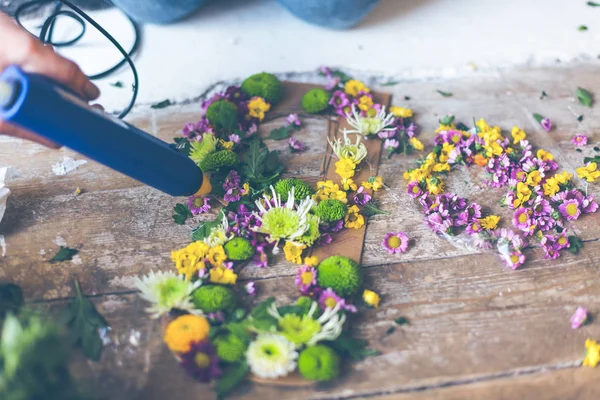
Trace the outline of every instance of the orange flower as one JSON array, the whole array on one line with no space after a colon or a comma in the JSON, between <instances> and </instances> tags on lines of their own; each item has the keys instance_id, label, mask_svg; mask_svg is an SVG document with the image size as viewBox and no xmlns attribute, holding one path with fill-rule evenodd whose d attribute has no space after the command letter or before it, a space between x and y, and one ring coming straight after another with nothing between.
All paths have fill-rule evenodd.
<instances>
[{"instance_id":1,"label":"orange flower","mask_svg":"<svg viewBox=\"0 0 600 400\"><path fill-rule=\"evenodd\" d=\"M189 351L193 343L202 341L208 337L210 326L205 317L189 314L178 317L169 324L165 332L164 339L170 350L179 353L184 353Z\"/></svg>"},{"instance_id":2,"label":"orange flower","mask_svg":"<svg viewBox=\"0 0 600 400\"><path fill-rule=\"evenodd\" d=\"M488 161L482 154L476 154L473 159L474 163L479 166L481 167L485 167L487 165Z\"/></svg>"}]
</instances>

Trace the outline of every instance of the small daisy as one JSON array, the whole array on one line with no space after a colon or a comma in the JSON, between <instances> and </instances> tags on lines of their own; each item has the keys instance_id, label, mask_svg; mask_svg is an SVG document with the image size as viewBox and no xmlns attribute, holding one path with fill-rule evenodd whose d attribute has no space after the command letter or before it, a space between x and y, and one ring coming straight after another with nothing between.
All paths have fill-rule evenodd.
<instances>
[{"instance_id":1,"label":"small daisy","mask_svg":"<svg viewBox=\"0 0 600 400\"><path fill-rule=\"evenodd\" d=\"M582 147L586 145L587 145L588 140L587 136L580 134L576 134L578 135L574 135L571 141L572 144L577 147Z\"/></svg>"},{"instance_id":2,"label":"small daisy","mask_svg":"<svg viewBox=\"0 0 600 400\"><path fill-rule=\"evenodd\" d=\"M382 243L382 246L387 250L389 254L397 254L404 253L408 250L409 241L408 236L403 232L398 232L396 233L390 233L386 234Z\"/></svg>"},{"instance_id":3,"label":"small daisy","mask_svg":"<svg viewBox=\"0 0 600 400\"><path fill-rule=\"evenodd\" d=\"M579 202L574 199L564 201L559 207L559 210L563 217L564 217L568 220L577 220L581 213Z\"/></svg>"},{"instance_id":4,"label":"small daisy","mask_svg":"<svg viewBox=\"0 0 600 400\"><path fill-rule=\"evenodd\" d=\"M211 209L210 203L210 199L208 197L191 195L188 199L186 204L192 214L195 215L206 213Z\"/></svg>"},{"instance_id":5,"label":"small daisy","mask_svg":"<svg viewBox=\"0 0 600 400\"><path fill-rule=\"evenodd\" d=\"M299 289L302 294L306 294L310 292L317 284L317 272L315 268L308 266L301 266L298 270L295 280L295 284Z\"/></svg>"}]
</instances>

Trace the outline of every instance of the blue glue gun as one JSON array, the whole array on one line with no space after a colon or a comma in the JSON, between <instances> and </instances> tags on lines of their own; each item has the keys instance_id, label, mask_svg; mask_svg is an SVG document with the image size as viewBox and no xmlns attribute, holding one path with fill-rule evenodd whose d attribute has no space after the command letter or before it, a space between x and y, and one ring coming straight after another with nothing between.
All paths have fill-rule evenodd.
<instances>
[{"instance_id":1,"label":"blue glue gun","mask_svg":"<svg viewBox=\"0 0 600 400\"><path fill-rule=\"evenodd\" d=\"M210 190L209 179L204 179L202 172L196 164L186 156L159 139L100 110L93 108L61 85L41 75L25 73L16 66L9 66L0 76L0 119L36 133L56 143L67 147L96 161L152 187L174 196L187 196L195 194L207 194Z\"/></svg>"}]
</instances>

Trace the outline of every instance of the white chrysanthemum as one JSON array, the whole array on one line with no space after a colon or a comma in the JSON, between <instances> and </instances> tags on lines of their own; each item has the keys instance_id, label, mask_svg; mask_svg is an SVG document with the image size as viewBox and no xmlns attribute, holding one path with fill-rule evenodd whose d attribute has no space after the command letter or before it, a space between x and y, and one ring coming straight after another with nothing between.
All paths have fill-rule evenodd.
<instances>
[{"instance_id":1,"label":"white chrysanthemum","mask_svg":"<svg viewBox=\"0 0 600 400\"><path fill-rule=\"evenodd\" d=\"M392 131L397 128L390 127L395 117L391 114L386 114L384 105L374 117L364 117L359 114L354 106L352 108L352 115L347 117L347 121L353 129L348 131L348 133L356 133L364 136L375 135L383 131Z\"/></svg>"},{"instance_id":2,"label":"white chrysanthemum","mask_svg":"<svg viewBox=\"0 0 600 400\"><path fill-rule=\"evenodd\" d=\"M191 293L201 285L201 280L193 283L184 279L173 272L161 272L155 273L152 270L148 275L141 278L136 277L135 282L135 286L141 293L141 297L152 304L146 311L151 314L153 318L158 318L162 315L167 313L172 309L178 309L197 314L203 313L196 309L190 298Z\"/></svg>"},{"instance_id":3,"label":"white chrysanthemum","mask_svg":"<svg viewBox=\"0 0 600 400\"><path fill-rule=\"evenodd\" d=\"M275 189L271 185L272 199L265 195L263 199L256 200L256 203L259 213L254 213L257 218L261 221L261 226L253 229L256 231L268 235L268 241L276 243L272 253L276 254L279 250L277 246L278 242L282 239L292 241L302 236L309 228L309 223L307 219L307 215L311 209L316 203L309 197L302 200L296 206L294 192L294 188L289 192L287 202L282 203L280 195L276 193Z\"/></svg>"},{"instance_id":4,"label":"white chrysanthemum","mask_svg":"<svg viewBox=\"0 0 600 400\"><path fill-rule=\"evenodd\" d=\"M345 128L343 131L344 138L343 143L341 137L332 142L327 139L334 152L336 156L340 159L349 159L353 161L357 166L367 155L367 150L365 145L361 141L361 137L357 135L356 143L352 143L352 141L347 137L348 132Z\"/></svg>"},{"instance_id":5,"label":"white chrysanthemum","mask_svg":"<svg viewBox=\"0 0 600 400\"><path fill-rule=\"evenodd\" d=\"M298 354L295 350L295 345L282 336L275 334L260 334L249 346L246 353L246 356L251 372L255 375L262 378L273 378L282 377L295 370Z\"/></svg>"},{"instance_id":6,"label":"white chrysanthemum","mask_svg":"<svg viewBox=\"0 0 600 400\"><path fill-rule=\"evenodd\" d=\"M212 247L216 247L224 244L233 238L233 235L227 236L227 231L229 227L227 218L223 214L222 222L221 224L211 229L210 235L203 239L203 242Z\"/></svg>"}]
</instances>

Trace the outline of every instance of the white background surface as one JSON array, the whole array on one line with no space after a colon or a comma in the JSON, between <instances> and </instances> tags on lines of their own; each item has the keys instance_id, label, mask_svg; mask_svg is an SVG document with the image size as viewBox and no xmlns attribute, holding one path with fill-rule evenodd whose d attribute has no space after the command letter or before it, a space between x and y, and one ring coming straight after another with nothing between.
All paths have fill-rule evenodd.
<instances>
[{"instance_id":1,"label":"white background surface","mask_svg":"<svg viewBox=\"0 0 600 400\"><path fill-rule=\"evenodd\" d=\"M552 64L580 59L596 59L600 53L600 7L589 7L584 0L383 0L361 25L349 31L334 31L311 25L296 18L274 0L214 0L187 19L170 26L145 26L142 49L136 60L140 78L139 104L148 104L167 99L178 101L198 96L217 81L241 79L254 72L307 72L326 65L364 71L397 79L415 79L473 73L471 62L481 71L526 64ZM97 72L115 62L119 56L116 50L91 28L84 42L76 48L63 50L65 54L79 62L87 73ZM110 111L128 103L132 80L130 72L125 67L119 74L100 83L103 93L101 101ZM128 22L116 9L91 14L128 49L131 45L132 31ZM123 81L125 89L110 88L108 82ZM578 31L578 25L588 25L589 31Z\"/></svg>"}]
</instances>

